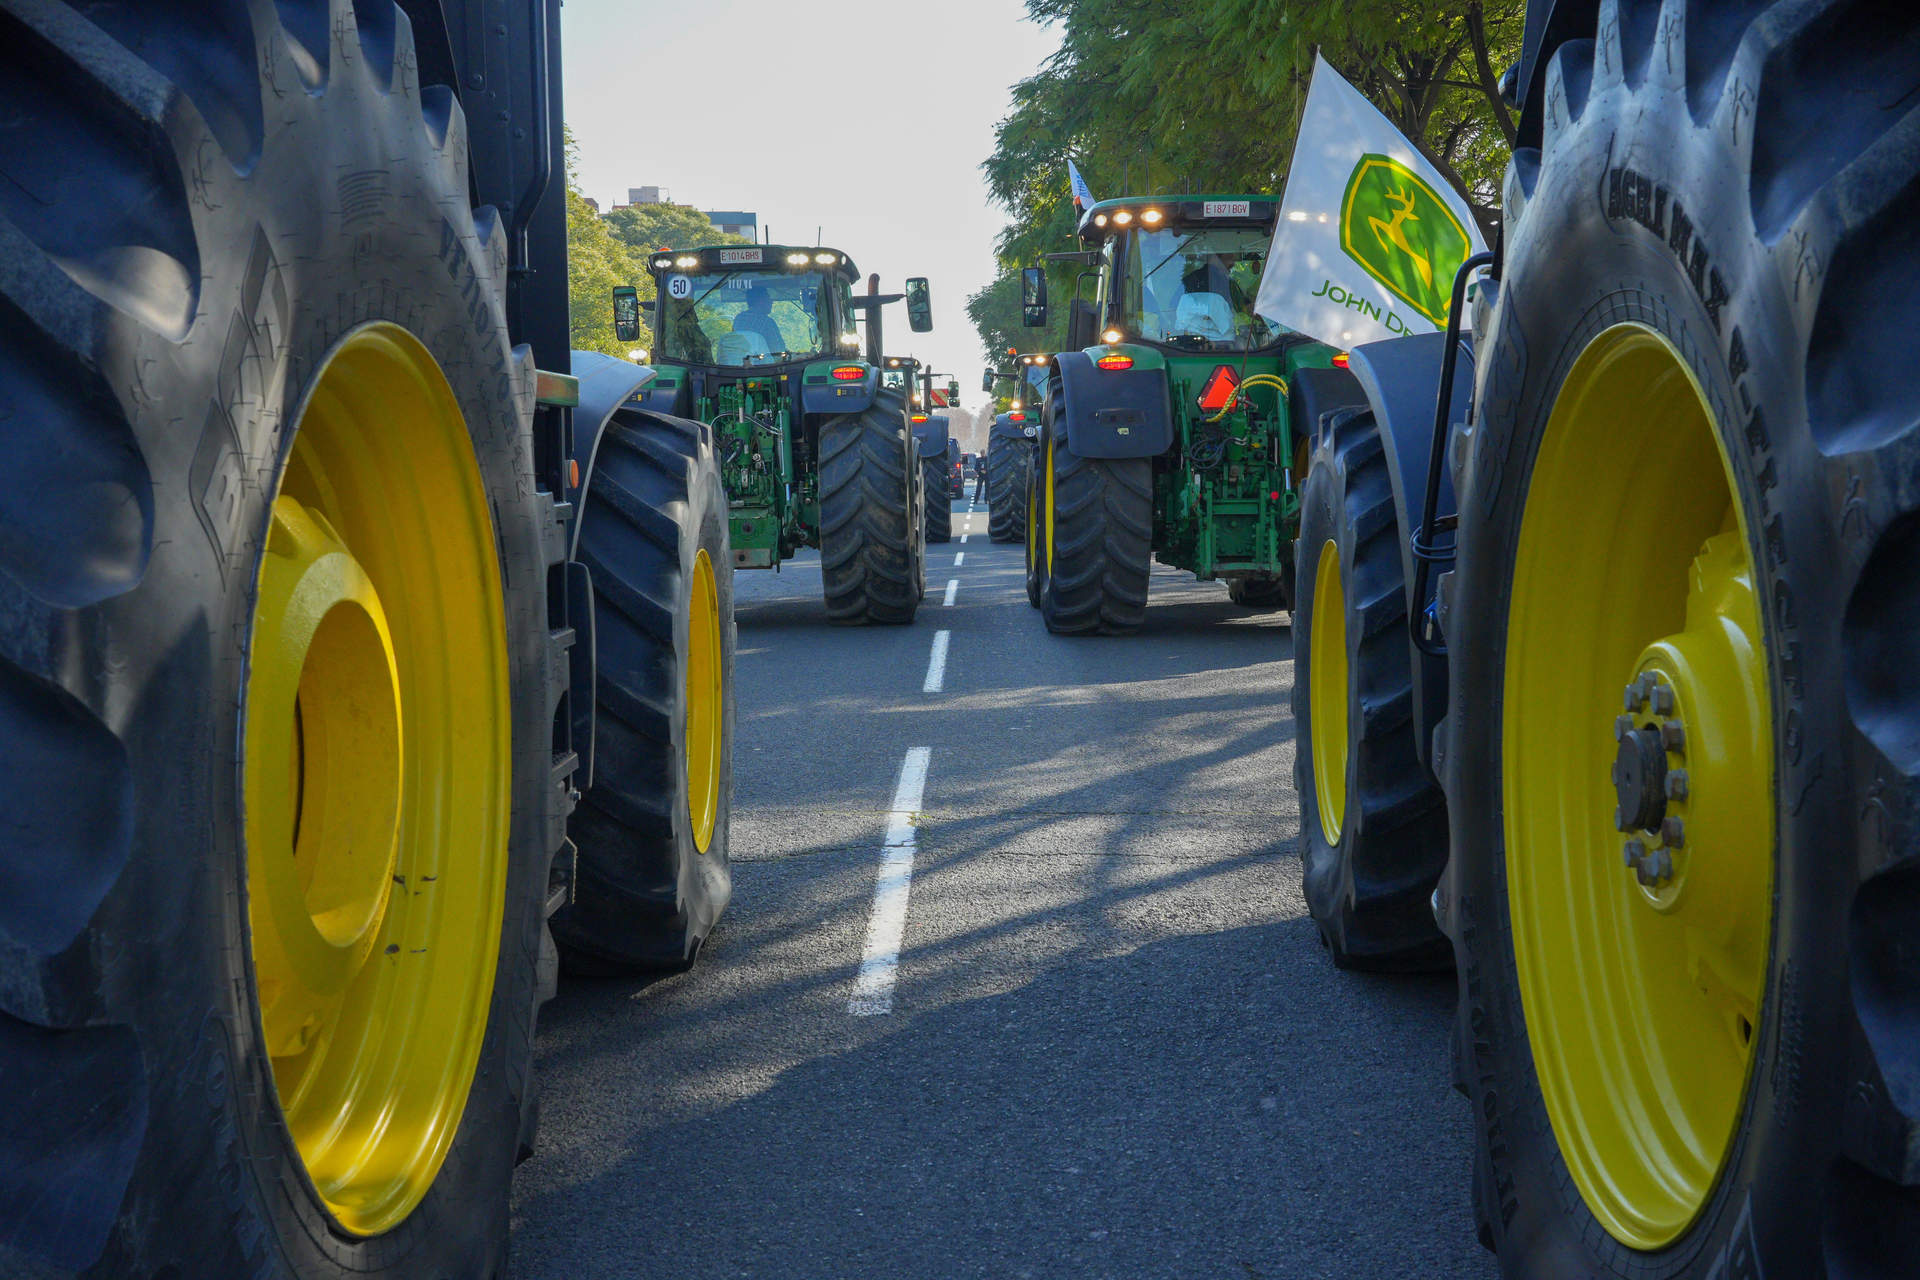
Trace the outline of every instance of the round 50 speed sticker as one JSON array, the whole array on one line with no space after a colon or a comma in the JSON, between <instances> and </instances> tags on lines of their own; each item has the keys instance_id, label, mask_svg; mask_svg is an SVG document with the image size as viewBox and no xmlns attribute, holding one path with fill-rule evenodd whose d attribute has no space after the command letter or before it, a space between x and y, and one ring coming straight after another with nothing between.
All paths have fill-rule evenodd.
<instances>
[{"instance_id":1,"label":"round 50 speed sticker","mask_svg":"<svg viewBox=\"0 0 1920 1280\"><path fill-rule=\"evenodd\" d=\"M670 297L677 300L683 300L691 296L693 288L691 279L685 275L674 275L667 280L667 292Z\"/></svg>"}]
</instances>

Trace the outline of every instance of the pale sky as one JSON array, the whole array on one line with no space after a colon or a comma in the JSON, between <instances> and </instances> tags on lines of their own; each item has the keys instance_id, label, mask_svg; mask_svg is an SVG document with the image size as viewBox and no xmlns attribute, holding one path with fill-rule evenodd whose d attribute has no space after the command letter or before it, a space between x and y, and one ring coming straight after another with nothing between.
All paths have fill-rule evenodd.
<instances>
[{"instance_id":1,"label":"pale sky","mask_svg":"<svg viewBox=\"0 0 1920 1280\"><path fill-rule=\"evenodd\" d=\"M604 208L625 200L628 187L661 185L674 201L707 210L755 210L776 243L822 243L849 253L862 274L880 272L883 291L898 292L907 275L929 276L936 324L929 334L910 333L902 303L885 308L888 352L915 354L960 381L963 407L979 407L983 354L963 304L994 276L993 241L1007 217L988 197L979 165L993 149L993 128L1009 109L1009 86L1034 72L1059 43L1055 30L1026 22L1022 0L832 0L807 7L768 0L567 0L562 14L566 110L578 147L582 188Z\"/></svg>"}]
</instances>

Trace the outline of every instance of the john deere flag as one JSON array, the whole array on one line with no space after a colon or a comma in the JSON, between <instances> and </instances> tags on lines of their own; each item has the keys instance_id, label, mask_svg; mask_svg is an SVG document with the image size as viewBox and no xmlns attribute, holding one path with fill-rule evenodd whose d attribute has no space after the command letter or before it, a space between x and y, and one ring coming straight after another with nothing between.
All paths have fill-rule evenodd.
<instances>
[{"instance_id":1,"label":"john deere flag","mask_svg":"<svg viewBox=\"0 0 1920 1280\"><path fill-rule=\"evenodd\" d=\"M1072 161L1068 158L1067 163L1073 199L1076 209L1082 212L1093 204L1097 203L1084 179Z\"/></svg>"},{"instance_id":2,"label":"john deere flag","mask_svg":"<svg viewBox=\"0 0 1920 1280\"><path fill-rule=\"evenodd\" d=\"M1454 275L1466 257L1485 249L1468 207L1385 117L1318 55L1256 308L1266 318L1341 348L1396 335L1427 332L1445 325Z\"/></svg>"}]
</instances>

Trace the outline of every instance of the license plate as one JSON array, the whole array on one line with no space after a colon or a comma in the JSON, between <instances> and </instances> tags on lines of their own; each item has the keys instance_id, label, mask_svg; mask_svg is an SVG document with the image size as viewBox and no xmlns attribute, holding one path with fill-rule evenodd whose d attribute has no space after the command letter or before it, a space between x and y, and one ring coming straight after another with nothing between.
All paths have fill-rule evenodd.
<instances>
[{"instance_id":1,"label":"license plate","mask_svg":"<svg viewBox=\"0 0 1920 1280\"><path fill-rule=\"evenodd\" d=\"M1203 216L1208 218L1225 217L1250 217L1250 201L1206 201L1203 205Z\"/></svg>"},{"instance_id":2,"label":"license plate","mask_svg":"<svg viewBox=\"0 0 1920 1280\"><path fill-rule=\"evenodd\" d=\"M759 248L740 248L736 249L720 249L718 260L722 265L757 265L763 263L763 251Z\"/></svg>"}]
</instances>

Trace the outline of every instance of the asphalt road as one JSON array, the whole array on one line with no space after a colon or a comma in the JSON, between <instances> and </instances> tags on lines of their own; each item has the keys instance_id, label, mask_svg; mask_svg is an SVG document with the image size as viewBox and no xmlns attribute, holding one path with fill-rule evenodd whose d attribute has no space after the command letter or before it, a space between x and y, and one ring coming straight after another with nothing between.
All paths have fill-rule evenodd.
<instances>
[{"instance_id":1,"label":"asphalt road","mask_svg":"<svg viewBox=\"0 0 1920 1280\"><path fill-rule=\"evenodd\" d=\"M815 559L736 576L739 635L733 905L693 972L650 983L568 981L544 1014L538 1051L544 1102L540 1147L515 1182L513 1275L521 1280L651 1277L1099 1278L1492 1277L1495 1267L1473 1238L1467 1105L1448 1086L1446 1038L1453 979L1378 979L1337 972L1320 946L1301 899L1289 705L1292 642L1285 614L1240 611L1219 586L1156 567L1146 626L1127 639L1051 638L1025 601L1020 547L996 545L959 500L952 545L929 548L928 599L912 627L844 630L825 623ZM923 796L898 795L913 748L926 748ZM941 692L923 692L939 630L950 632ZM896 967L886 967L886 915L905 907ZM890 1012L871 1010L891 973Z\"/></svg>"}]
</instances>

